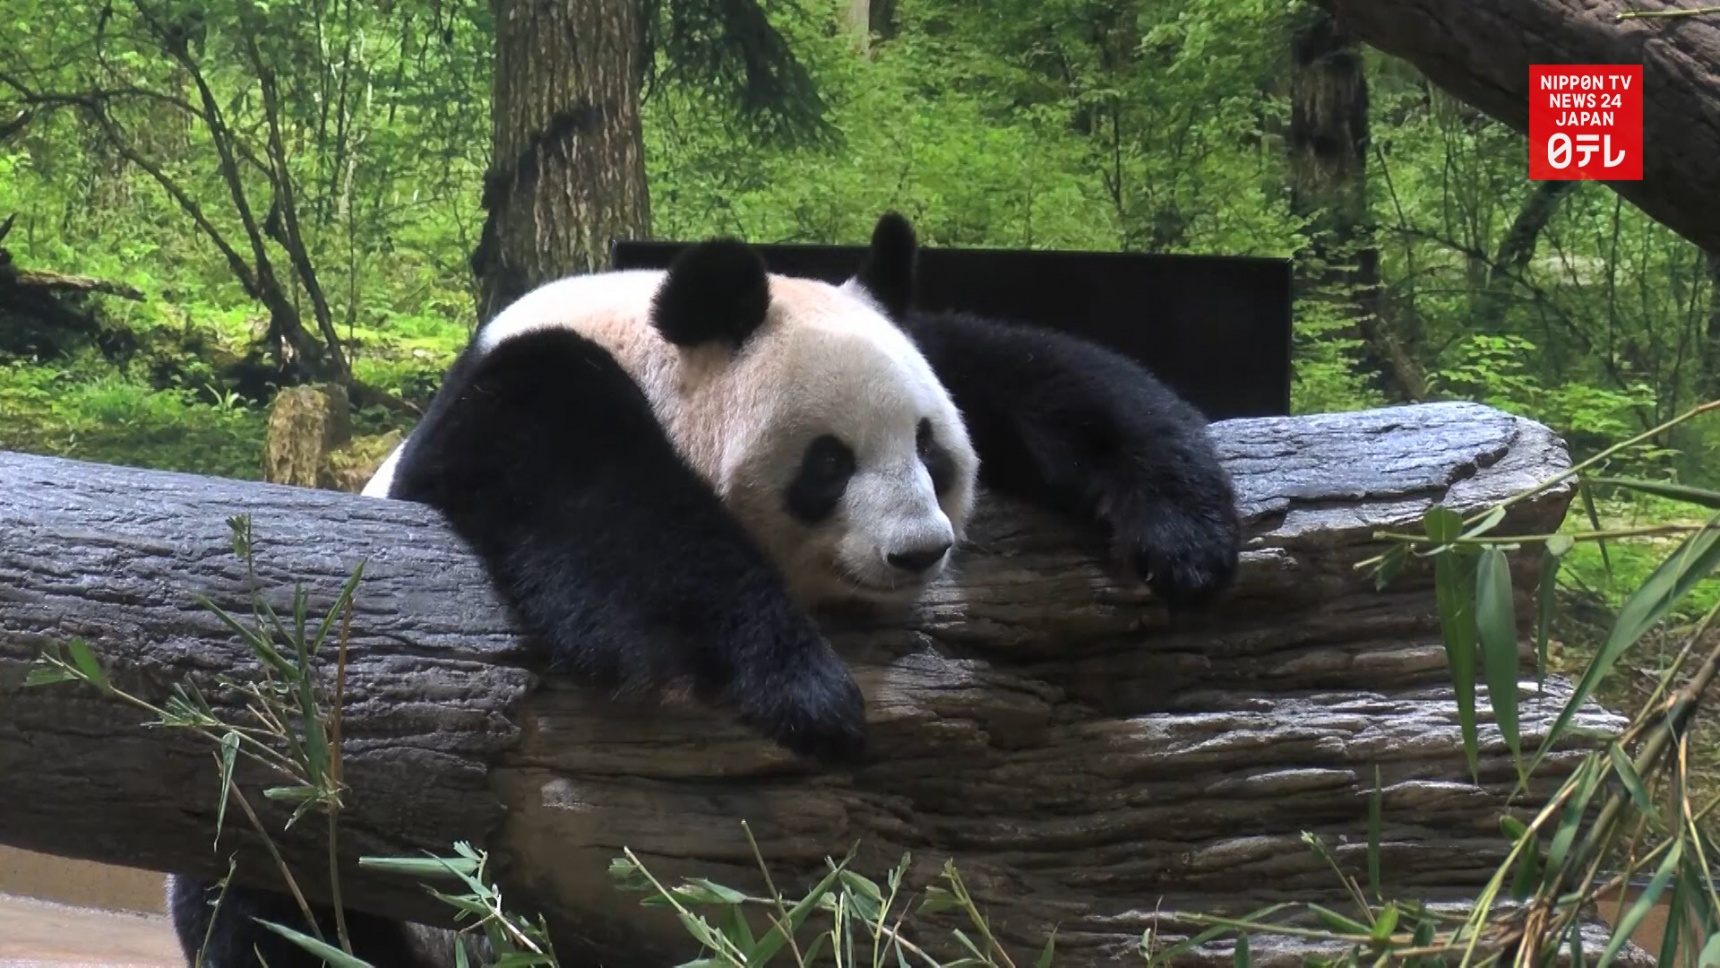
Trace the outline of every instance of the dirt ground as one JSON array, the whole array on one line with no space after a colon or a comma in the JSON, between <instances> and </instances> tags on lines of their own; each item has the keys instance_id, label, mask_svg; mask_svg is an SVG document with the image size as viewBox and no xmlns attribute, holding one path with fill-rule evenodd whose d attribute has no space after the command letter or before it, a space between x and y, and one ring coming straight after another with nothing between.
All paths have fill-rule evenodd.
<instances>
[{"instance_id":1,"label":"dirt ground","mask_svg":"<svg viewBox=\"0 0 1720 968\"><path fill-rule=\"evenodd\" d=\"M170 925L163 915L163 878L160 874L47 856L0 847L0 967L19 968L184 968Z\"/></svg>"},{"instance_id":2,"label":"dirt ground","mask_svg":"<svg viewBox=\"0 0 1720 968\"><path fill-rule=\"evenodd\" d=\"M0 966L7 968L183 968L183 961L164 915L128 913L74 907L10 895L0 895Z\"/></svg>"}]
</instances>

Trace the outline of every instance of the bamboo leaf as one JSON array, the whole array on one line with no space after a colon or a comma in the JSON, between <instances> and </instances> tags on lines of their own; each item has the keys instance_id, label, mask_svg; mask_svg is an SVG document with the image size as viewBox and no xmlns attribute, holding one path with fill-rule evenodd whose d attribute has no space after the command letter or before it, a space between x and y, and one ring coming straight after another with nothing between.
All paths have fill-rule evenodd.
<instances>
[{"instance_id":1,"label":"bamboo leaf","mask_svg":"<svg viewBox=\"0 0 1720 968\"><path fill-rule=\"evenodd\" d=\"M221 789L217 812L217 822L215 830L215 844L218 848L225 813L231 793L236 757L242 737L236 731L228 731L222 736L219 755Z\"/></svg>"},{"instance_id":2,"label":"bamboo leaf","mask_svg":"<svg viewBox=\"0 0 1720 968\"><path fill-rule=\"evenodd\" d=\"M1588 479L1590 484L1620 487L1712 509L1720 510L1720 491L1711 490L1664 482L1624 478L1596 477Z\"/></svg>"},{"instance_id":3,"label":"bamboo leaf","mask_svg":"<svg viewBox=\"0 0 1720 968\"><path fill-rule=\"evenodd\" d=\"M341 949L282 925L258 919L257 923L289 940L304 950L322 959L335 968L373 968L368 962L347 954Z\"/></svg>"},{"instance_id":4,"label":"bamboo leaf","mask_svg":"<svg viewBox=\"0 0 1720 968\"><path fill-rule=\"evenodd\" d=\"M1709 936L1700 954L1699 968L1720 968L1720 930Z\"/></svg>"},{"instance_id":5,"label":"bamboo leaf","mask_svg":"<svg viewBox=\"0 0 1720 968\"><path fill-rule=\"evenodd\" d=\"M1056 936L1056 929L1054 928L1047 941L1046 945L1035 962L1035 968L1051 968L1052 962L1054 956Z\"/></svg>"},{"instance_id":6,"label":"bamboo leaf","mask_svg":"<svg viewBox=\"0 0 1720 968\"><path fill-rule=\"evenodd\" d=\"M1720 531L1715 525L1720 516L1710 519L1704 529L1689 536L1642 584L1623 605L1608 637L1584 673L1566 704L1543 740L1532 769L1564 734L1573 716L1609 673L1620 656L1688 594L1693 587L1720 566Z\"/></svg>"},{"instance_id":7,"label":"bamboo leaf","mask_svg":"<svg viewBox=\"0 0 1720 968\"><path fill-rule=\"evenodd\" d=\"M1499 548L1487 548L1481 552L1477 569L1475 614L1483 661L1495 722L1514 757L1520 756L1517 685L1518 652L1511 579L1507 557Z\"/></svg>"},{"instance_id":8,"label":"bamboo leaf","mask_svg":"<svg viewBox=\"0 0 1720 968\"><path fill-rule=\"evenodd\" d=\"M1643 814L1652 814L1654 810L1649 793L1634 765L1619 744L1615 741L1608 744L1607 750L1614 772L1627 790L1636 809Z\"/></svg>"},{"instance_id":9,"label":"bamboo leaf","mask_svg":"<svg viewBox=\"0 0 1720 968\"><path fill-rule=\"evenodd\" d=\"M1568 535L1559 534L1549 539L1544 547L1538 582L1535 650L1537 665L1537 686L1544 689L1550 627L1556 600L1557 575L1565 555L1575 543Z\"/></svg>"},{"instance_id":10,"label":"bamboo leaf","mask_svg":"<svg viewBox=\"0 0 1720 968\"><path fill-rule=\"evenodd\" d=\"M1376 941L1383 942L1387 941L1395 929L1400 916L1399 910L1395 904L1388 904L1380 913L1374 925L1373 936Z\"/></svg>"},{"instance_id":11,"label":"bamboo leaf","mask_svg":"<svg viewBox=\"0 0 1720 968\"><path fill-rule=\"evenodd\" d=\"M1591 491L1585 482L1579 480L1577 489L1591 528L1596 531L1602 530L1597 508ZM1603 564L1609 581L1614 580L1613 568L1605 539L1598 539L1596 543L1603 560Z\"/></svg>"},{"instance_id":12,"label":"bamboo leaf","mask_svg":"<svg viewBox=\"0 0 1720 968\"><path fill-rule=\"evenodd\" d=\"M789 909L786 924L776 923L759 941L752 954L759 964L767 963L787 942L789 935L784 933L797 931L806 918L829 892L837 880L842 867L837 867L826 874L811 892Z\"/></svg>"},{"instance_id":13,"label":"bamboo leaf","mask_svg":"<svg viewBox=\"0 0 1720 968\"><path fill-rule=\"evenodd\" d=\"M63 667L39 661L29 669L24 684L26 688L55 684L80 679L77 675Z\"/></svg>"},{"instance_id":14,"label":"bamboo leaf","mask_svg":"<svg viewBox=\"0 0 1720 968\"><path fill-rule=\"evenodd\" d=\"M1478 778L1478 740L1475 704L1476 630L1470 582L1465 580L1465 563L1458 550L1452 549L1438 556L1435 563L1435 588L1443 641L1455 696L1465 755L1473 778Z\"/></svg>"},{"instance_id":15,"label":"bamboo leaf","mask_svg":"<svg viewBox=\"0 0 1720 968\"><path fill-rule=\"evenodd\" d=\"M1463 533L1462 537L1466 539L1475 539L1490 531L1505 519L1508 509L1502 505L1494 507L1484 515L1482 519L1468 531Z\"/></svg>"},{"instance_id":16,"label":"bamboo leaf","mask_svg":"<svg viewBox=\"0 0 1720 968\"><path fill-rule=\"evenodd\" d=\"M84 640L80 638L73 638L67 644L67 649L70 654L73 664L83 676L96 686L105 691L109 689L110 685L106 675L100 664Z\"/></svg>"}]
</instances>

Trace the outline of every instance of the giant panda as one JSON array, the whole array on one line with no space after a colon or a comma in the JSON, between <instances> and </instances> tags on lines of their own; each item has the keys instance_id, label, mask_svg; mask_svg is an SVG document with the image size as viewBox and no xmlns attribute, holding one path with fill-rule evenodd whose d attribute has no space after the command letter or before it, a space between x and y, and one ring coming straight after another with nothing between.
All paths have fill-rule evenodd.
<instances>
[{"instance_id":1,"label":"giant panda","mask_svg":"<svg viewBox=\"0 0 1720 968\"><path fill-rule=\"evenodd\" d=\"M866 733L862 695L810 615L827 604L910 602L946 569L962 539L978 485L1072 515L1106 530L1119 560L1173 607L1201 607L1232 582L1241 538L1235 496L1200 414L1138 365L1087 341L1022 325L912 307L916 238L907 220L891 212L880 219L858 272L843 285L767 273L759 253L734 239L689 247L664 271L619 271L563 278L528 293L483 326L453 365L421 421L365 488L366 495L431 504L473 549L520 623L569 673L626 695L685 693L721 707L784 747L834 765L863 758ZM303 925L287 897L231 886L209 932L211 884L175 877L169 888L172 917L189 962L209 936L207 968L250 968L255 945L273 968L319 963L252 922L253 916ZM358 955L379 966L434 964L415 928L358 912L348 913Z\"/></svg>"}]
</instances>

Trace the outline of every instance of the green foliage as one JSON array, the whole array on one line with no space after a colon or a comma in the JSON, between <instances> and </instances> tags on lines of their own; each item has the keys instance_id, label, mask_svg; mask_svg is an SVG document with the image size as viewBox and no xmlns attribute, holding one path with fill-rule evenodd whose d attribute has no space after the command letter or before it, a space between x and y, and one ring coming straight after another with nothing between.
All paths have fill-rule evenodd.
<instances>
[{"instance_id":1,"label":"green foliage","mask_svg":"<svg viewBox=\"0 0 1720 968\"><path fill-rule=\"evenodd\" d=\"M907 211L930 244L1305 256L1311 233L1290 208L1288 35L1306 8L1261 0L980 0L900 0L895 34L861 49L837 0L766 4L771 24L801 66L744 77L703 6L653 6L659 47L643 121L656 235L678 239L733 232L758 241L860 242L884 207ZM1549 423L1585 454L1720 392L1720 351L1705 328L1720 299L1702 254L1596 185L1561 196L1524 262L1510 255L1511 227L1546 188L1525 180L1523 138L1441 94L1401 62L1367 54L1372 149L1367 177L1371 234L1345 243L1345 252L1377 254L1381 326L1425 368L1435 395L1483 400ZM432 5L222 0L203 9L188 51L239 143L259 159L265 147L259 68L276 82L287 133L284 149L309 247L358 378L421 402L470 331L473 296L465 263L481 221L482 172L487 168L491 8L477 0ZM130 328L196 330L235 349L256 336L261 315L205 232L86 111L46 108L0 149L0 212L20 215L6 243L20 263L130 282L150 295L146 302L103 304ZM142 26L153 4L75 0L44 17L20 0L0 106L17 90L116 90L109 112L129 149L186 192L222 236L239 239L239 220L192 77ZM156 432L99 437L96 398L116 393L89 368L51 361L57 391L82 382L57 411L33 405L0 445L207 472L250 474L258 435L225 425L212 435L247 453L221 458L195 441L228 417L198 405L232 390L207 379L153 407ZM1301 413L1385 404L1342 290L1328 286L1296 303L1294 406ZM1685 426L1631 456L1633 474L1711 481L1720 432ZM765 126L799 131L818 107L835 140L788 143L734 127L735 109L765 105L752 82L774 90L791 109ZM242 196L259 219L272 200L263 168L239 164ZM369 433L401 423L375 414L360 417ZM42 384L10 372L6 393ZM670 83L721 75L723 84ZM777 34L751 31L768 48Z\"/></svg>"},{"instance_id":2,"label":"green foliage","mask_svg":"<svg viewBox=\"0 0 1720 968\"><path fill-rule=\"evenodd\" d=\"M0 425L0 449L49 454L110 463L244 479L258 479L265 419L261 412L209 393L185 389L158 391L108 370L103 365L80 362L64 368L20 362L0 363L0 411L8 416Z\"/></svg>"}]
</instances>

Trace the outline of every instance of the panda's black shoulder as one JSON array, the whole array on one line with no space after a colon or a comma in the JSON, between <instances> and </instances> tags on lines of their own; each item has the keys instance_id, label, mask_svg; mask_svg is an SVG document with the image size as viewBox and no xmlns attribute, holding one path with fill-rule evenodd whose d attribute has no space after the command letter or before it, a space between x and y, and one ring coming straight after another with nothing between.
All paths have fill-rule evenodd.
<instances>
[{"instance_id":1,"label":"panda's black shoulder","mask_svg":"<svg viewBox=\"0 0 1720 968\"><path fill-rule=\"evenodd\" d=\"M1141 363L1089 338L1037 324L966 311L913 309L902 317L903 328L932 362L940 380L950 387L990 388L991 392L1007 395L1027 389L1030 399L1022 402L1044 412L1088 411L1097 401L1108 401L1111 416L1126 418L1131 408L1142 407L1185 427L1205 426L1206 417L1164 384L1157 375Z\"/></svg>"}]
</instances>

